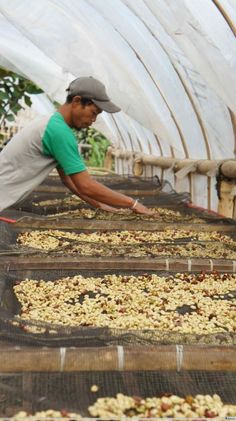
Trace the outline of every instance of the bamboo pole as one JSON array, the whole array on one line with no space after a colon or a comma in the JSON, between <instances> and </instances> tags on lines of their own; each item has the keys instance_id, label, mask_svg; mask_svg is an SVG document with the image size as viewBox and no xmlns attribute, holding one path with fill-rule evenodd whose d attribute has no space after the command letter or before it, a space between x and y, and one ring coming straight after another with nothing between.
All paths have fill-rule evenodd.
<instances>
[{"instance_id":1,"label":"bamboo pole","mask_svg":"<svg viewBox=\"0 0 236 421\"><path fill-rule=\"evenodd\" d=\"M231 159L225 160L205 160L183 159L179 159L171 157L164 157L132 152L133 156L134 162L137 167L146 165L155 166L159 167L163 169L167 169L174 168L175 172L190 166L194 164L196 165L195 170L198 173L209 176L215 176L218 170L220 163L221 165L221 173L222 175L231 179L236 179L236 160ZM117 148L111 150L112 155L119 159L127 158L128 151L124 151ZM138 173L141 173L140 169Z\"/></svg>"},{"instance_id":2,"label":"bamboo pole","mask_svg":"<svg viewBox=\"0 0 236 421\"><path fill-rule=\"evenodd\" d=\"M171 167L174 164L176 160L173 158L169 158L159 157L151 155L147 155L142 153L136 153L135 156L135 162L137 163L141 162L140 163L147 165L157 166L163 169L167 169Z\"/></svg>"},{"instance_id":3,"label":"bamboo pole","mask_svg":"<svg viewBox=\"0 0 236 421\"><path fill-rule=\"evenodd\" d=\"M135 160L133 166L133 174L138 177L142 176L143 174L144 165L143 164L141 160Z\"/></svg>"},{"instance_id":4,"label":"bamboo pole","mask_svg":"<svg viewBox=\"0 0 236 421\"><path fill-rule=\"evenodd\" d=\"M218 171L219 167L221 161L217 160L199 160L197 164L197 172L200 174L210 176L216 176L216 175Z\"/></svg>"},{"instance_id":5,"label":"bamboo pole","mask_svg":"<svg viewBox=\"0 0 236 421\"><path fill-rule=\"evenodd\" d=\"M109 169L107 170L112 170L113 158L112 152L112 148L113 147L109 146L106 153L104 161L104 168Z\"/></svg>"},{"instance_id":6,"label":"bamboo pole","mask_svg":"<svg viewBox=\"0 0 236 421\"><path fill-rule=\"evenodd\" d=\"M234 204L235 198L233 192L235 185L234 183L222 180L221 182L220 189L220 197L218 205L218 212L226 216L227 217L233 218L234 210Z\"/></svg>"},{"instance_id":7,"label":"bamboo pole","mask_svg":"<svg viewBox=\"0 0 236 421\"><path fill-rule=\"evenodd\" d=\"M223 162L221 166L221 174L226 177L230 179L236 179L236 160L228 160Z\"/></svg>"}]
</instances>

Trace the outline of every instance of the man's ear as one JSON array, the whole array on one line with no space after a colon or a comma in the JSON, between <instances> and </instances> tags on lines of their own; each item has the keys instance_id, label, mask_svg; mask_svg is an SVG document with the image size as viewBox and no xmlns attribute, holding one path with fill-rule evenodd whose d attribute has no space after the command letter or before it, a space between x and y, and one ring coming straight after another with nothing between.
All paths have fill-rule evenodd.
<instances>
[{"instance_id":1,"label":"man's ear","mask_svg":"<svg viewBox=\"0 0 236 421\"><path fill-rule=\"evenodd\" d=\"M72 100L72 103L78 104L79 102L80 104L81 96L74 96Z\"/></svg>"}]
</instances>

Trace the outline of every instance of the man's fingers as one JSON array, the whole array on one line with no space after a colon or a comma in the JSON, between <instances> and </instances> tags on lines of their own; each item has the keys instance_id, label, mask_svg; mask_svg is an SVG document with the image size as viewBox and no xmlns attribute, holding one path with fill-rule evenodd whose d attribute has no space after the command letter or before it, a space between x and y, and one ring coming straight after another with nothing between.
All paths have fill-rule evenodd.
<instances>
[{"instance_id":1,"label":"man's fingers","mask_svg":"<svg viewBox=\"0 0 236 421\"><path fill-rule=\"evenodd\" d=\"M140 203L138 203L138 205L136 207L134 211L137 213L152 216L154 215L154 211L146 207Z\"/></svg>"}]
</instances>

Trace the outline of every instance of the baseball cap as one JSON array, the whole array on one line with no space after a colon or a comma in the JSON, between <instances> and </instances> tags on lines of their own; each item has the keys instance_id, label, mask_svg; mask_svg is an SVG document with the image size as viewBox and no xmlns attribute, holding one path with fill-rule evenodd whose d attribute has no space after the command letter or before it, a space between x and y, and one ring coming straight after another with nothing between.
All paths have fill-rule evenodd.
<instances>
[{"instance_id":1,"label":"baseball cap","mask_svg":"<svg viewBox=\"0 0 236 421\"><path fill-rule=\"evenodd\" d=\"M122 110L111 101L106 92L105 86L98 80L90 76L88 77L80 77L72 81L69 86L67 90L69 95L78 95L82 97L85 97L89 99L102 110L111 113L115 113Z\"/></svg>"}]
</instances>

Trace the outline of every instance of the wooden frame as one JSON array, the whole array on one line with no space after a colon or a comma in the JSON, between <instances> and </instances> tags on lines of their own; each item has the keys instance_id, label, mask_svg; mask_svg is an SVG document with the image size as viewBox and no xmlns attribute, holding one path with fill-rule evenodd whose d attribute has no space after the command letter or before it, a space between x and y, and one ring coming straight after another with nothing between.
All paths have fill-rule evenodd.
<instances>
[{"instance_id":1,"label":"wooden frame","mask_svg":"<svg viewBox=\"0 0 236 421\"><path fill-rule=\"evenodd\" d=\"M122 347L122 360L120 357L118 346L105 347L73 348L58 348L15 346L11 346L6 343L1 343L0 348L1 355L0 362L0 373L35 372L53 372L60 371L69 372L92 371L153 371L157 370L166 371L198 370L209 371L236 371L236 354L234 346L229 346L187 345L181 346L177 345L137 346ZM179 353L181 349L181 359L179 359Z\"/></svg>"},{"instance_id":2,"label":"wooden frame","mask_svg":"<svg viewBox=\"0 0 236 421\"><path fill-rule=\"evenodd\" d=\"M231 260L203 259L169 258L143 258L109 257L101 257L59 256L43 254L21 255L13 252L11 256L11 253L0 256L0 269L5 270L48 269L46 270L65 269L91 270L96 264L96 270L108 270L110 271L119 269L126 270L134 270L155 271L182 272L199 272L203 271L210 272L215 271L222 272L235 273L236 269L236 265L235 261Z\"/></svg>"}]
</instances>

